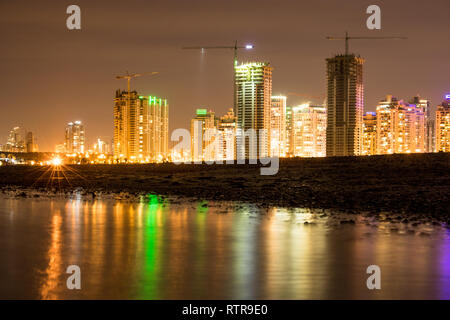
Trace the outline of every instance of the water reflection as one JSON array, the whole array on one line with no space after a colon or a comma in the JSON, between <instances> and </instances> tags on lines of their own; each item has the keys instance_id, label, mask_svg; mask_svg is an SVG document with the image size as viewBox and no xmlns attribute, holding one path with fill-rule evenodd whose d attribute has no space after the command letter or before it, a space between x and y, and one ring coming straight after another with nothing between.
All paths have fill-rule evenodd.
<instances>
[{"instance_id":1,"label":"water reflection","mask_svg":"<svg viewBox=\"0 0 450 320\"><path fill-rule=\"evenodd\" d=\"M63 299L317 299L339 298L344 299L385 299L450 298L450 238L448 232L440 227L426 229L426 233L394 227L388 223L368 223L363 216L358 216L356 224L338 224L340 215L301 209L275 208L264 210L245 204L169 200L149 194L139 203L108 200L98 200L0 199L0 284L0 298ZM373 291L366 288L366 267L372 264L380 265L382 272L382 289ZM66 289L67 267L73 264L80 266L82 274L82 290Z\"/></svg>"},{"instance_id":2,"label":"water reflection","mask_svg":"<svg viewBox=\"0 0 450 320\"><path fill-rule=\"evenodd\" d=\"M47 254L48 265L42 277L42 282L40 290L40 299L58 299L57 293L58 281L62 273L62 269L61 252L61 228L62 220L61 215L59 210L55 210L55 212L51 220L51 238L50 247Z\"/></svg>"}]
</instances>

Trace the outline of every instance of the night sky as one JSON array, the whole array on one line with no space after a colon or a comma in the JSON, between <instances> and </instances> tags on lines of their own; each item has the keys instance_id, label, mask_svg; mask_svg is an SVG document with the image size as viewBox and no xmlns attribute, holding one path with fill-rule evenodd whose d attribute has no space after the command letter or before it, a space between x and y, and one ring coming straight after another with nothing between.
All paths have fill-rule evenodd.
<instances>
[{"instance_id":1,"label":"night sky","mask_svg":"<svg viewBox=\"0 0 450 320\"><path fill-rule=\"evenodd\" d=\"M113 104L114 90L126 87L126 80L115 80L114 76L126 72L141 72L160 71L159 75L132 80L132 88L145 95L154 95L168 99L170 106L170 131L179 127L187 128L196 108L203 107L212 108L219 116L232 106L232 51L209 51L203 55L198 51L181 50L181 46L212 45L233 45L234 40L255 45L255 50L239 53L240 61L269 61L273 67L273 95L294 92L323 98L305 98L288 95L288 105L295 105L310 100L321 104L326 91L325 59L343 51L344 42L324 40L327 35L342 36L347 29L350 35L373 36L407 36L409 40L355 40L350 43L350 51L359 54L366 59L364 70L365 94L365 111L373 111L378 101L389 93L399 98L407 99L417 94L430 99L434 107L443 100L443 95L450 92L450 0L369 1L361 0L268 1L254 0L103 1L12 1L0 0L1 43L0 114L0 144L4 144L11 127L21 126L36 133L40 151L54 150L54 144L63 142L65 124L70 121L81 120L85 123L88 143L100 136L112 138L113 126ZM380 5L382 14L382 29L373 31L366 28L366 8L372 4ZM74 3L81 7L82 29L71 31L66 28L66 7Z\"/></svg>"}]
</instances>

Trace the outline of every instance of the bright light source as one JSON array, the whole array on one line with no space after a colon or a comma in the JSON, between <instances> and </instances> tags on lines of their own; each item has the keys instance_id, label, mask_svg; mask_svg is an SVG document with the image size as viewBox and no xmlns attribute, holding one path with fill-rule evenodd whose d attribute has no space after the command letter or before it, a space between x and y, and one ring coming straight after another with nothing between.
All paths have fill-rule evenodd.
<instances>
[{"instance_id":1,"label":"bright light source","mask_svg":"<svg viewBox=\"0 0 450 320\"><path fill-rule=\"evenodd\" d=\"M244 47L247 49L253 49L253 45L249 45L251 44L247 45Z\"/></svg>"},{"instance_id":2,"label":"bright light source","mask_svg":"<svg viewBox=\"0 0 450 320\"><path fill-rule=\"evenodd\" d=\"M58 158L60 157L56 157L52 159L51 162L53 166L60 166L62 163L62 159Z\"/></svg>"}]
</instances>

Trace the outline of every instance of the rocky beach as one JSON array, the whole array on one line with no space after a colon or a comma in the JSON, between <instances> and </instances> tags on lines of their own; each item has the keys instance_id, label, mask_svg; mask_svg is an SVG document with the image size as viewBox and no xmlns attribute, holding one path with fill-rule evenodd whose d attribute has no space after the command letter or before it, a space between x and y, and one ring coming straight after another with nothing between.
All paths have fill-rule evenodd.
<instances>
[{"instance_id":1,"label":"rocky beach","mask_svg":"<svg viewBox=\"0 0 450 320\"><path fill-rule=\"evenodd\" d=\"M60 167L36 166L0 166L0 188L2 192L22 197L39 196L31 192L36 192L69 196L75 192L94 198L106 194L119 194L126 198L152 194L167 196L177 196L208 200L225 201L240 201L265 206L299 207L340 210L352 213L369 212L375 214L396 213L400 220L414 214L450 224L450 154L438 153L434 154L419 154L360 157L305 158L281 159L279 171L275 176L260 176L260 165L185 164L177 165L169 163L161 164L74 165L64 165Z\"/></svg>"}]
</instances>

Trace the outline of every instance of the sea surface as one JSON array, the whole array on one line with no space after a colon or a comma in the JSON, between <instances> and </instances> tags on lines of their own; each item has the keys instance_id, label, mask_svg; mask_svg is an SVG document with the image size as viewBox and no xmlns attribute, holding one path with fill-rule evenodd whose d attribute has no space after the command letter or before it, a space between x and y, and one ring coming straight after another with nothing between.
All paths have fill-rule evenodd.
<instances>
[{"instance_id":1,"label":"sea surface","mask_svg":"<svg viewBox=\"0 0 450 320\"><path fill-rule=\"evenodd\" d=\"M450 299L450 230L438 225L384 222L363 214L352 215L324 210L274 208L264 209L246 203L197 201L148 195L137 201L122 199L88 199L78 196L71 199L59 197L22 198L2 196L0 200L0 299ZM381 290L367 288L367 268L372 265L379 266L381 273ZM68 289L67 280L72 274L67 272L68 266L79 266L81 289Z\"/></svg>"}]
</instances>

